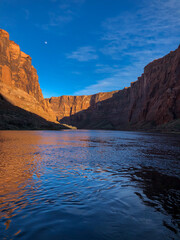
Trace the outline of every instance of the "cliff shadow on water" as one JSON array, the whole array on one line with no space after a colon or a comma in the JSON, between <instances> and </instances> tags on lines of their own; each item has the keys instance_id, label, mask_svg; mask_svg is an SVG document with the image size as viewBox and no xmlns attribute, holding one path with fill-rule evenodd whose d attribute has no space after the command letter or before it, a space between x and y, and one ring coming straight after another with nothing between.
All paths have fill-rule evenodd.
<instances>
[{"instance_id":1,"label":"cliff shadow on water","mask_svg":"<svg viewBox=\"0 0 180 240\"><path fill-rule=\"evenodd\" d=\"M61 124L51 122L33 113L27 111L10 103L1 93L0 96L0 130L30 130L28 129L34 130L38 130L45 129L54 130L52 129L58 130L66 128L66 127L61 125Z\"/></svg>"}]
</instances>

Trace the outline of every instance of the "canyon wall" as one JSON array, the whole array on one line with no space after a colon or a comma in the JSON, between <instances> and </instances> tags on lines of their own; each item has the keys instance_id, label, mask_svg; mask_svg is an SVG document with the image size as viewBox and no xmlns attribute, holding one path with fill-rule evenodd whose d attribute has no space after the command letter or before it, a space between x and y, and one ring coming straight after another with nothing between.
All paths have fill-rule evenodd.
<instances>
[{"instance_id":1,"label":"canyon wall","mask_svg":"<svg viewBox=\"0 0 180 240\"><path fill-rule=\"evenodd\" d=\"M26 92L34 97L40 102L44 100L39 84L38 80L38 76L35 68L32 66L31 61L31 57L20 50L20 47L14 42L10 40L9 39L9 35L6 31L2 30L0 30L0 82L4 83L13 88L17 88L22 90Z\"/></svg>"},{"instance_id":2,"label":"canyon wall","mask_svg":"<svg viewBox=\"0 0 180 240\"><path fill-rule=\"evenodd\" d=\"M33 118L36 126L40 126L39 123L39 116L47 121L55 123L59 125L56 121L56 117L54 113L47 102L45 101L40 88L38 80L38 76L36 70L31 63L31 57L20 50L19 45L9 39L9 34L5 31L0 29L0 108L0 128L7 128L9 125L16 127L18 121L18 128L21 128L21 121L25 128L25 123L24 121L25 117L28 123L33 127ZM32 123L28 122L29 114L27 114L27 119L24 111L23 113L24 119L19 119L22 112L21 109L31 113L31 119ZM44 126L45 121L41 119ZM8 108L11 109L8 112ZM10 124L6 123L9 122Z\"/></svg>"},{"instance_id":3,"label":"canyon wall","mask_svg":"<svg viewBox=\"0 0 180 240\"><path fill-rule=\"evenodd\" d=\"M178 123L172 126L180 127L180 47L162 58L152 62L145 67L142 76L135 82L131 83L131 86L122 90L97 94L86 96L69 96L53 97L49 99L44 99L39 85L37 72L31 63L31 57L21 51L19 45L8 39L9 35L5 30L0 30L0 129L16 128L26 128L27 125L30 128L42 128L42 126L53 128L52 122L60 128L66 128L57 123L74 125L79 128L96 129L117 129L124 130L153 129L154 127L166 125L170 123Z\"/></svg>"},{"instance_id":4,"label":"canyon wall","mask_svg":"<svg viewBox=\"0 0 180 240\"><path fill-rule=\"evenodd\" d=\"M103 93L87 96L69 96L53 97L47 100L54 111L58 120L62 123L70 124L79 127L77 128L98 129L119 129L123 130L128 129L152 129L155 127L164 125L177 120L177 124L179 128L180 110L180 46L178 49L159 59L152 62L145 67L142 76L135 82L131 83L131 86L122 90L113 92Z\"/></svg>"},{"instance_id":5,"label":"canyon wall","mask_svg":"<svg viewBox=\"0 0 180 240\"><path fill-rule=\"evenodd\" d=\"M91 107L91 108L95 107L98 102L105 100L112 97L114 93L119 92L117 91L111 91L113 92L100 93L92 95L72 96L67 96L53 97L45 99L50 105L52 109L56 115L57 116L57 120L60 121L65 117L69 117L76 114L77 113L87 109Z\"/></svg>"}]
</instances>

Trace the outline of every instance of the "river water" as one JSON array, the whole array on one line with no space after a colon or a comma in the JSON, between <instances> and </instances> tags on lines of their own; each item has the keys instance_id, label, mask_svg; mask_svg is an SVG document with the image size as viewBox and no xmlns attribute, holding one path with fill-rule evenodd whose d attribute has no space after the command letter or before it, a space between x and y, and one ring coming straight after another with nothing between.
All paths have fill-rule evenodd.
<instances>
[{"instance_id":1,"label":"river water","mask_svg":"<svg viewBox=\"0 0 180 240\"><path fill-rule=\"evenodd\" d=\"M0 131L0 239L31 239L76 240L124 240L128 239L139 240L157 240L180 239L180 135L155 134L135 132L82 130L67 130L65 131Z\"/></svg>"}]
</instances>

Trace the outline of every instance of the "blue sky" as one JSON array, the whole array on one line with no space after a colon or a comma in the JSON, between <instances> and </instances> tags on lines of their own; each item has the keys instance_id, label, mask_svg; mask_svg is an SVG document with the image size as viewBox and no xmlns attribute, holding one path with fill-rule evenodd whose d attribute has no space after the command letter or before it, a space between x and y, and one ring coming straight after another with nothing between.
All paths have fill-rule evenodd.
<instances>
[{"instance_id":1,"label":"blue sky","mask_svg":"<svg viewBox=\"0 0 180 240\"><path fill-rule=\"evenodd\" d=\"M129 86L131 82L136 81L138 76L142 74L144 66L153 60L163 56L172 50L176 49L180 43L180 0L0 0L0 28L9 32L11 39L20 45L22 51L28 54L32 57L32 63L37 70L41 87L45 97L65 95L73 95L92 94L99 92L117 90Z\"/></svg>"}]
</instances>

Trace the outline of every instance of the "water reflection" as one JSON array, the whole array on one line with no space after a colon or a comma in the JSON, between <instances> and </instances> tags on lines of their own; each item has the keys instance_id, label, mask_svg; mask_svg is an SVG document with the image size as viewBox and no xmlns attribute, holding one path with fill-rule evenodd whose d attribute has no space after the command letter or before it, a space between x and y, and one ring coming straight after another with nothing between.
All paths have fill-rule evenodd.
<instances>
[{"instance_id":1,"label":"water reflection","mask_svg":"<svg viewBox=\"0 0 180 240\"><path fill-rule=\"evenodd\" d=\"M19 211L26 207L29 201L28 198L29 193L33 190L33 177L35 170L36 164L34 164L35 157L37 149L37 146L32 146L31 143L36 144L40 136L36 136L36 138L30 138L26 133L10 132L1 132L0 135L0 171L0 218L3 220L6 230L10 227L11 219L17 215Z\"/></svg>"},{"instance_id":2,"label":"water reflection","mask_svg":"<svg viewBox=\"0 0 180 240\"><path fill-rule=\"evenodd\" d=\"M180 216L179 207L180 193L179 164L180 142L179 136L123 132L103 131L7 131L0 131L0 138L0 239L51 239L102 239L175 239L179 238Z\"/></svg>"},{"instance_id":3,"label":"water reflection","mask_svg":"<svg viewBox=\"0 0 180 240\"><path fill-rule=\"evenodd\" d=\"M171 215L171 220L167 224L166 220L163 220L163 224L168 228L174 232L178 234L178 228L180 228L180 207L179 209L180 203L180 179L176 177L166 175L159 172L149 167L142 167L140 170L135 168L132 173L131 180L136 182L141 189L142 194L138 192L135 192L143 202L145 205L153 207L154 209L167 215Z\"/></svg>"}]
</instances>

